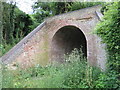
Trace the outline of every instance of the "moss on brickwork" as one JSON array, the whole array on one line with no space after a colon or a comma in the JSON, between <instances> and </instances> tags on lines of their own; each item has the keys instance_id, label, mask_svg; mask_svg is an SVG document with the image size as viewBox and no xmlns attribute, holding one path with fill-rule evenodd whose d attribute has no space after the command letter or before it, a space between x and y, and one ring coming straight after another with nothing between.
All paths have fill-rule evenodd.
<instances>
[{"instance_id":1,"label":"moss on brickwork","mask_svg":"<svg viewBox=\"0 0 120 90\"><path fill-rule=\"evenodd\" d=\"M48 64L49 60L47 59L49 59L48 54L48 45L49 47L48 39L48 35L45 35L44 39L42 43L40 43L39 50L37 50L41 52L39 53L37 53L35 57L35 59L36 63L42 65L40 66L44 66Z\"/></svg>"}]
</instances>

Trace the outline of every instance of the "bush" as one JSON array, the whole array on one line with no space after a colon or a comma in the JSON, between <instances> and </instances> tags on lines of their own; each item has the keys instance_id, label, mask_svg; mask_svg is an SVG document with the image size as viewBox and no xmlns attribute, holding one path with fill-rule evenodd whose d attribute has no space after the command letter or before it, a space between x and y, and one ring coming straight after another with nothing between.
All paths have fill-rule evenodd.
<instances>
[{"instance_id":1,"label":"bush","mask_svg":"<svg viewBox=\"0 0 120 90\"><path fill-rule=\"evenodd\" d=\"M107 11L104 12L104 16L102 21L98 24L96 28L97 34L101 37L103 41L101 42L106 43L107 48L106 49L108 53L107 66L108 64L107 77L106 75L101 76L103 77L104 77L103 83L105 83L105 87L110 88L117 87L115 88L120 88L119 86L120 80L119 82L120 76L120 68L119 70L120 64L120 2L115 2L110 4L106 8ZM100 79L99 79L100 81L101 77L100 75Z\"/></svg>"},{"instance_id":2,"label":"bush","mask_svg":"<svg viewBox=\"0 0 120 90\"><path fill-rule=\"evenodd\" d=\"M109 73L103 72L101 72L99 68L90 66L88 64L86 61L86 60L79 51L75 49L70 55L65 56L64 63L61 64L57 63L56 64L58 65L53 64L55 65L52 64L45 67L41 67L40 65L36 65L35 67L29 68L25 70L20 70L12 71L12 72L5 69L3 73L4 78L3 81L3 87L6 88L43 88L116 88L119 86L117 82L116 84L116 80L117 74L114 72Z\"/></svg>"},{"instance_id":3,"label":"bush","mask_svg":"<svg viewBox=\"0 0 120 90\"><path fill-rule=\"evenodd\" d=\"M109 54L108 59L109 69L114 69L116 71L120 72L119 69L120 71L119 66L120 68L120 8L119 10L120 6L120 2L113 2L115 3L108 5L110 6L105 7L108 9L104 14L104 18L103 19L98 25L96 29L97 30L97 34L103 39L103 43L106 43L107 46L108 56Z\"/></svg>"}]
</instances>

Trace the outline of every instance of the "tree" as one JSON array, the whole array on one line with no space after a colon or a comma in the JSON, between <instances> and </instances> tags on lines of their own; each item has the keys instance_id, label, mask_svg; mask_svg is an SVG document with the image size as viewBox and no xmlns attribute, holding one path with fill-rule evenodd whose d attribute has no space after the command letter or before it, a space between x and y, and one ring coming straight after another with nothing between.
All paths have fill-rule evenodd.
<instances>
[{"instance_id":1,"label":"tree","mask_svg":"<svg viewBox=\"0 0 120 90\"><path fill-rule=\"evenodd\" d=\"M11 43L13 39L12 35L14 30L14 13L15 5L12 5L12 1L10 4L3 2L3 14L2 12L3 18L3 31L4 35L3 33L3 38L6 42L7 43Z\"/></svg>"},{"instance_id":2,"label":"tree","mask_svg":"<svg viewBox=\"0 0 120 90\"><path fill-rule=\"evenodd\" d=\"M2 19L2 26L3 28L1 33L3 33L2 36L2 45L6 50L6 51L2 53L8 52L7 51L13 46L17 43L30 32L32 31L30 30L34 29L30 26L33 25L33 21L31 17L27 14L26 14L20 10L19 9L16 5L15 1L14 3L12 2L7 3L5 2L1 2L0 6L2 3L3 8L3 12L1 13L0 14L3 18Z\"/></svg>"},{"instance_id":3,"label":"tree","mask_svg":"<svg viewBox=\"0 0 120 90\"><path fill-rule=\"evenodd\" d=\"M3 7L1 0L0 3L0 46L2 42L2 34L3 28L2 21L3 15L2 17Z\"/></svg>"},{"instance_id":4,"label":"tree","mask_svg":"<svg viewBox=\"0 0 120 90\"><path fill-rule=\"evenodd\" d=\"M0 3L0 57L2 54L2 48L3 48L2 44L2 40L3 36L2 38L3 34L2 31L3 33L3 27L2 22L3 18L2 20L3 16L2 15L3 10L3 6L1 0Z\"/></svg>"},{"instance_id":5,"label":"tree","mask_svg":"<svg viewBox=\"0 0 120 90\"><path fill-rule=\"evenodd\" d=\"M34 2L36 3L32 6L33 8L34 14L31 16L37 21L35 22L41 23L44 19L44 18L60 14L70 12L68 11L72 11L88 7L101 4L103 3L99 2L95 2L97 3L93 2Z\"/></svg>"}]
</instances>

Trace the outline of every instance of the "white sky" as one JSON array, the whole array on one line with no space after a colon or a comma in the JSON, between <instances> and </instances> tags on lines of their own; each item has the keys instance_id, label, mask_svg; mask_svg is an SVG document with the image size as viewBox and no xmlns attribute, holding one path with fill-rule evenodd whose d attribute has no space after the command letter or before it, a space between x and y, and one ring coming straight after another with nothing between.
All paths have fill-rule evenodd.
<instances>
[{"instance_id":1,"label":"white sky","mask_svg":"<svg viewBox=\"0 0 120 90\"><path fill-rule=\"evenodd\" d=\"M31 14L32 12L32 7L31 7L34 3L36 0L13 0L16 1L18 8L24 12L28 14Z\"/></svg>"}]
</instances>

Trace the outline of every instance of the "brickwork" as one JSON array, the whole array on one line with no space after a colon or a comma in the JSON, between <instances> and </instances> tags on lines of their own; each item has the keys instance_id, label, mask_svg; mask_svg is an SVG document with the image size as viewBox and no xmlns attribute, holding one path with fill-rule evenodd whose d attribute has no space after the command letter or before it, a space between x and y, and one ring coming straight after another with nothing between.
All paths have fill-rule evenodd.
<instances>
[{"instance_id":1,"label":"brickwork","mask_svg":"<svg viewBox=\"0 0 120 90\"><path fill-rule=\"evenodd\" d=\"M2 58L2 62L6 64L19 64L20 67L29 67L33 66L37 64L44 65L42 66L49 64L47 63L51 62L52 56L60 56L57 54L61 54L59 49L60 47L65 46L67 46L67 43L63 41L58 45L56 44L53 45L53 40L56 40L57 43L59 43L57 39L53 39L55 36L58 37L56 33L63 28L67 26L73 27L80 30L83 33L81 34L79 34L78 37L79 39L79 35L83 35L85 39L83 41L84 44L86 40L86 50L88 62L92 65L98 66L103 69L105 69L105 59L106 54L104 48L105 46L99 42L101 41L100 39L97 35L93 34L92 33L96 25L101 17L98 16L102 15L100 12L100 10L101 6L95 6L93 7L87 8L60 15L55 16L45 19L45 22L44 22L40 25L27 36L22 40L5 55ZM56 51L59 53L52 53L55 46L56 48L57 46ZM62 40L62 37L66 38L62 33L60 34L59 34ZM69 45L69 49L73 43L70 43ZM65 34L69 36L69 35L71 36L71 34ZM59 47L58 46L61 44L61 46ZM64 47L64 48L66 51L66 48ZM73 38L75 38L74 37L70 37ZM66 31L68 30L67 28ZM70 29L73 30L75 29ZM70 39L73 40L75 39ZM70 42L70 40L68 41ZM77 43L76 41L75 43ZM74 46L76 45L72 45Z\"/></svg>"}]
</instances>

